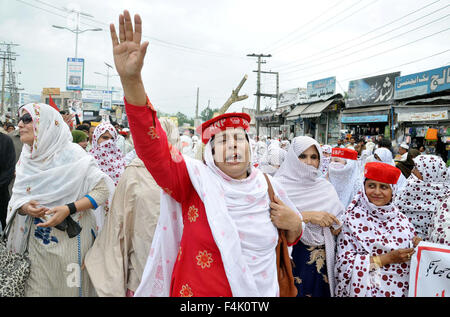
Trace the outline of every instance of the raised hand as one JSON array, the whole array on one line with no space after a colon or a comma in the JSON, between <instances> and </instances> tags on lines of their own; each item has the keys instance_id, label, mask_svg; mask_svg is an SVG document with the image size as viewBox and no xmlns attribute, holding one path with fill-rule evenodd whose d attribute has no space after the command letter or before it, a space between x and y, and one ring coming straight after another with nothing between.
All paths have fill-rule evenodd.
<instances>
[{"instance_id":1,"label":"raised hand","mask_svg":"<svg viewBox=\"0 0 450 317\"><path fill-rule=\"evenodd\" d=\"M126 10L119 17L119 36L118 38L114 24L110 24L110 30L113 47L113 52L116 69L121 79L124 90L125 97L129 103L137 105L146 105L146 96L141 77L141 72L149 42L145 42L141 44L142 32L142 22L140 17L137 13L134 18L134 22L135 26L134 31L130 13Z\"/></svg>"}]
</instances>

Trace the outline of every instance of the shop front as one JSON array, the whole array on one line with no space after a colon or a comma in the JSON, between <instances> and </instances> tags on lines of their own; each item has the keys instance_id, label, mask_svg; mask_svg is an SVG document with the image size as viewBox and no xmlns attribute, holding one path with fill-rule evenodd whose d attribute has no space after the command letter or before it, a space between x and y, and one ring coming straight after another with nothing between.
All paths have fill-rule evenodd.
<instances>
[{"instance_id":1,"label":"shop front","mask_svg":"<svg viewBox=\"0 0 450 317\"><path fill-rule=\"evenodd\" d=\"M348 91L348 98L345 105L346 109L342 113L341 122L344 127L352 135L359 138L382 135L388 138L393 138L393 118L391 106L394 101L395 78L399 76L401 72L396 72L387 74L350 81Z\"/></svg>"},{"instance_id":2,"label":"shop front","mask_svg":"<svg viewBox=\"0 0 450 317\"><path fill-rule=\"evenodd\" d=\"M339 109L344 105L341 94L336 96L326 101L318 102L310 104L305 110L301 112L300 117L303 119L305 128L305 135L309 135L322 144L336 144L339 137L340 126L339 121Z\"/></svg>"},{"instance_id":3,"label":"shop front","mask_svg":"<svg viewBox=\"0 0 450 317\"><path fill-rule=\"evenodd\" d=\"M361 137L369 137L382 135L388 138L390 137L390 114L391 106L381 106L353 109L347 109L342 112L341 122L344 129L354 136Z\"/></svg>"},{"instance_id":4,"label":"shop front","mask_svg":"<svg viewBox=\"0 0 450 317\"><path fill-rule=\"evenodd\" d=\"M425 153L441 156L447 163L450 158L450 121L449 117L450 103L450 66L443 67L404 76L397 77L395 83L395 95L396 103L394 107L397 121L396 138L397 142L406 142L413 148L420 149L423 145Z\"/></svg>"},{"instance_id":5,"label":"shop front","mask_svg":"<svg viewBox=\"0 0 450 317\"><path fill-rule=\"evenodd\" d=\"M264 113L259 114L261 115L256 115L256 119L259 121L259 136L265 136L269 137L274 138L278 137L280 132L280 126L284 124L282 115L278 112L268 112Z\"/></svg>"},{"instance_id":6,"label":"shop front","mask_svg":"<svg viewBox=\"0 0 450 317\"><path fill-rule=\"evenodd\" d=\"M396 133L396 137L397 143L402 142L406 142L412 148L419 149L424 146L425 153L441 156L446 161L450 158L449 154L450 148L450 124L449 113L450 105L409 105L401 104L394 107L397 118L398 126Z\"/></svg>"}]
</instances>

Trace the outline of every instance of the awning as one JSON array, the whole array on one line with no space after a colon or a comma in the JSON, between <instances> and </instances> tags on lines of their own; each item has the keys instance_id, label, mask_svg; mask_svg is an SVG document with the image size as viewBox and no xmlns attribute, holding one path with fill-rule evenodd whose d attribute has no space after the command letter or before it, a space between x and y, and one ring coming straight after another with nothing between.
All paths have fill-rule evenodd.
<instances>
[{"instance_id":1,"label":"awning","mask_svg":"<svg viewBox=\"0 0 450 317\"><path fill-rule=\"evenodd\" d=\"M335 101L334 99L322 102L314 103L310 105L302 112L300 116L303 118L308 118L319 117L322 113L322 111L326 109L329 105L334 103Z\"/></svg>"},{"instance_id":2,"label":"awning","mask_svg":"<svg viewBox=\"0 0 450 317\"><path fill-rule=\"evenodd\" d=\"M299 105L294 108L286 117L286 120L297 120L300 116L300 115L309 105L310 104L305 104L303 105Z\"/></svg>"}]
</instances>

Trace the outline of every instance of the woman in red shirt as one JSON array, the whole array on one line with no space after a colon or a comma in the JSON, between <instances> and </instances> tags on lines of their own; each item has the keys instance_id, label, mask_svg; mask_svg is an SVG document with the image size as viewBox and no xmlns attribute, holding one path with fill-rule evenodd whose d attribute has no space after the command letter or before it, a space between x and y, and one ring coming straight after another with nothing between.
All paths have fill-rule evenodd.
<instances>
[{"instance_id":1,"label":"woman in red shirt","mask_svg":"<svg viewBox=\"0 0 450 317\"><path fill-rule=\"evenodd\" d=\"M167 137L161 127L155 111L147 97L141 78L141 71L148 42L141 44L142 23L138 15L134 17L135 26L134 31L129 11L119 16L119 38L112 24L111 29L115 64L124 89L126 109L137 155L143 160L146 167L164 191L161 201L161 214L141 284L136 292L136 296L277 296L279 292L277 278L275 249L278 239L277 228L286 230L288 242L294 244L300 238L303 228L301 217L276 181L271 179L277 197L273 203L268 197L266 180L261 172L251 166L251 152L246 132L250 119L247 114L225 114L204 123L198 131L205 145L205 163L185 157L167 143Z\"/></svg>"}]
</instances>

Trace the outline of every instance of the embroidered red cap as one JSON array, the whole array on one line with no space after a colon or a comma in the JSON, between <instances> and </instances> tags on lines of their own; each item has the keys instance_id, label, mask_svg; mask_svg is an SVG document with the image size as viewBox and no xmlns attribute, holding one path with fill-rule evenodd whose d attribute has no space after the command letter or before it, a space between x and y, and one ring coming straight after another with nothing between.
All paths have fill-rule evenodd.
<instances>
[{"instance_id":1,"label":"embroidered red cap","mask_svg":"<svg viewBox=\"0 0 450 317\"><path fill-rule=\"evenodd\" d=\"M249 115L245 113L226 113L213 118L203 123L201 126L197 127L196 132L201 135L202 141L205 145L211 137L219 132L224 131L228 128L243 128L244 130L248 130L250 126L250 121L251 119Z\"/></svg>"},{"instance_id":2,"label":"embroidered red cap","mask_svg":"<svg viewBox=\"0 0 450 317\"><path fill-rule=\"evenodd\" d=\"M370 162L365 164L365 169L364 174L367 179L371 179L382 183L391 184L396 184L401 174L401 170L391 165L385 163L377 162Z\"/></svg>"},{"instance_id":3,"label":"embroidered red cap","mask_svg":"<svg viewBox=\"0 0 450 317\"><path fill-rule=\"evenodd\" d=\"M354 150L347 148L333 148L332 151L332 157L336 157L354 160L357 160L358 156L358 152Z\"/></svg>"}]
</instances>

